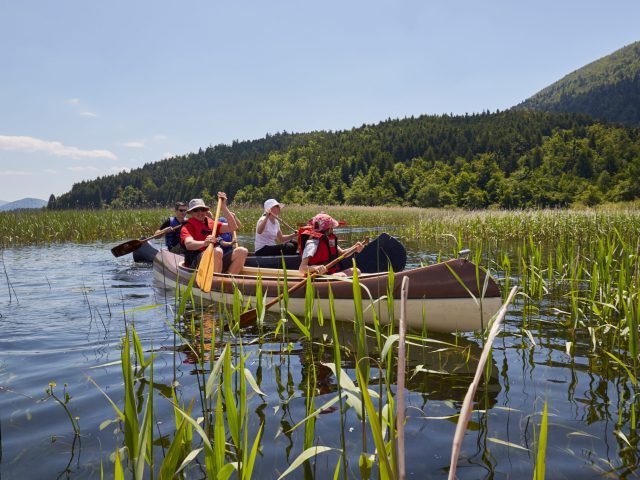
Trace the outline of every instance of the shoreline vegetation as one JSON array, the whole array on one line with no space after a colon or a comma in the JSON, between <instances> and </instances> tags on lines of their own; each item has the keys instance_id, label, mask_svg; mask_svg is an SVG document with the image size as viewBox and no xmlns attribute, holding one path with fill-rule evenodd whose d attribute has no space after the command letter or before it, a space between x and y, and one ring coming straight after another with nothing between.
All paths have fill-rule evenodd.
<instances>
[{"instance_id":1,"label":"shoreline vegetation","mask_svg":"<svg viewBox=\"0 0 640 480\"><path fill-rule=\"evenodd\" d=\"M447 235L469 246L486 236L494 242L507 241L529 236L536 241L554 240L559 235L571 235L579 225L594 233L604 228L599 224L603 222L610 228L614 227L621 233L628 230L637 233L640 222L640 201L621 204L611 204L593 208L505 210L491 210L435 209L414 207L322 205L287 205L282 218L292 226L300 226L319 211L325 211L346 222L346 228L377 230L385 226L396 236L408 240L432 239ZM15 212L0 212L0 248L57 243L88 243L97 241L114 242L151 235L172 212L167 208L148 209L60 210L23 210ZM261 206L233 206L242 224L239 234L253 237L255 222L262 212ZM594 240L581 234L571 240L579 242ZM288 230L283 224L283 231Z\"/></svg>"}]
</instances>

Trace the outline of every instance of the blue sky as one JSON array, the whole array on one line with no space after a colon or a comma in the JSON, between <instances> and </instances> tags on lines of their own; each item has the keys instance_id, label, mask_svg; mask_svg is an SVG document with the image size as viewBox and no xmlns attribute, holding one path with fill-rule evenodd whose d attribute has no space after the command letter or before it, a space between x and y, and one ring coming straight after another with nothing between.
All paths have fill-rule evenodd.
<instances>
[{"instance_id":1,"label":"blue sky","mask_svg":"<svg viewBox=\"0 0 640 480\"><path fill-rule=\"evenodd\" d=\"M449 113L460 114L509 108L576 69L640 39L640 3L636 0L485 1L333 1L174 1L0 0L0 200L11 201L29 196L43 199L69 191L72 184L221 143L258 138L281 131L339 130L404 116Z\"/></svg>"}]
</instances>

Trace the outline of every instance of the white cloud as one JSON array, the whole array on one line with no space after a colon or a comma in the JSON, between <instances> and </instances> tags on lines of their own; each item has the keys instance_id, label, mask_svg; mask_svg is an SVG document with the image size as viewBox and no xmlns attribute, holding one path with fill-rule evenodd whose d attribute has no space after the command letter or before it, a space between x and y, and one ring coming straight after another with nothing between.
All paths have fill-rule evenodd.
<instances>
[{"instance_id":1,"label":"white cloud","mask_svg":"<svg viewBox=\"0 0 640 480\"><path fill-rule=\"evenodd\" d=\"M76 147L63 145L61 142L43 140L27 136L10 136L0 135L0 150L24 152L34 153L35 152L43 152L51 155L76 159L89 158L105 158L113 160L117 160L117 156L113 153L107 150L82 150Z\"/></svg>"},{"instance_id":2,"label":"white cloud","mask_svg":"<svg viewBox=\"0 0 640 480\"><path fill-rule=\"evenodd\" d=\"M79 114L80 116L93 117L97 117L99 116L95 113L87 111L84 111Z\"/></svg>"},{"instance_id":3,"label":"white cloud","mask_svg":"<svg viewBox=\"0 0 640 480\"><path fill-rule=\"evenodd\" d=\"M124 142L122 145L126 147L133 148L144 148L145 146L144 142L138 141L130 141L128 142Z\"/></svg>"},{"instance_id":4,"label":"white cloud","mask_svg":"<svg viewBox=\"0 0 640 480\"><path fill-rule=\"evenodd\" d=\"M70 104L74 105L78 105L80 103L80 99L78 98L71 98L66 100Z\"/></svg>"},{"instance_id":5,"label":"white cloud","mask_svg":"<svg viewBox=\"0 0 640 480\"><path fill-rule=\"evenodd\" d=\"M78 172L93 171L99 171L99 169L94 166L88 165L84 166L80 166L68 167L67 170Z\"/></svg>"},{"instance_id":6,"label":"white cloud","mask_svg":"<svg viewBox=\"0 0 640 480\"><path fill-rule=\"evenodd\" d=\"M5 171L0 170L0 176L25 176L33 174L30 172L25 171L7 170L3 170Z\"/></svg>"},{"instance_id":7,"label":"white cloud","mask_svg":"<svg viewBox=\"0 0 640 480\"><path fill-rule=\"evenodd\" d=\"M168 138L164 135L160 134L157 134L153 136L153 140L158 141L163 141L167 139Z\"/></svg>"},{"instance_id":8,"label":"white cloud","mask_svg":"<svg viewBox=\"0 0 640 480\"><path fill-rule=\"evenodd\" d=\"M177 155L171 152L165 152L162 157L162 159L165 159L170 158L175 156Z\"/></svg>"}]
</instances>

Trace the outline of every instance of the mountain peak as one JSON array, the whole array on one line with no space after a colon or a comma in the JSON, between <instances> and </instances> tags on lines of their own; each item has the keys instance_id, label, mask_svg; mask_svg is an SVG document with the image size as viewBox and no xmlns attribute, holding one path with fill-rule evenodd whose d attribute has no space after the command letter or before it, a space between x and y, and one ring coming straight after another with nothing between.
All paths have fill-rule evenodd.
<instances>
[{"instance_id":1,"label":"mountain peak","mask_svg":"<svg viewBox=\"0 0 640 480\"><path fill-rule=\"evenodd\" d=\"M47 205L48 202L44 200L35 198L24 198L11 202L5 202L2 204L0 204L0 212L4 211L8 211L22 209L39 209Z\"/></svg>"},{"instance_id":2,"label":"mountain peak","mask_svg":"<svg viewBox=\"0 0 640 480\"><path fill-rule=\"evenodd\" d=\"M534 95L514 108L559 112L567 112L586 113L595 118L613 122L618 122L636 126L640 125L640 40L624 47L579 69L572 72Z\"/></svg>"}]
</instances>

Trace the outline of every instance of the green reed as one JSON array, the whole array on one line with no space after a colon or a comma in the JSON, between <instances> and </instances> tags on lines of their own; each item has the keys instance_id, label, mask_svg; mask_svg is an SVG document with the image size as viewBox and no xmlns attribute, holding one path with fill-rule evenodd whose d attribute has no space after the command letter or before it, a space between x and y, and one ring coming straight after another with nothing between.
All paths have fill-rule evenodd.
<instances>
[{"instance_id":1,"label":"green reed","mask_svg":"<svg viewBox=\"0 0 640 480\"><path fill-rule=\"evenodd\" d=\"M68 386L65 382L61 399L55 392L55 387L58 385L54 382L50 382L45 391L47 395L41 402L44 402L51 398L62 407L68 417L74 431L75 437L80 437L81 432L79 422L79 417L73 416L68 405L72 398L67 390Z\"/></svg>"},{"instance_id":2,"label":"green reed","mask_svg":"<svg viewBox=\"0 0 640 480\"><path fill-rule=\"evenodd\" d=\"M638 260L640 221L637 212L545 211L509 212L461 212L385 209L375 213L366 209L326 209L337 217L347 219L351 225L395 225L397 233L407 239L429 239L449 256L462 246L472 246L475 264L487 264L497 270L505 291L518 279L526 314L521 336L530 338L535 348L536 332L542 336L550 323L569 328L569 338L587 334L592 341L593 362L606 373L616 369L624 374L614 387L619 390L618 440L623 448L637 446L636 424L640 398L637 383L639 373L638 329L640 321ZM305 405L301 451L285 474L291 474L301 467L308 471L317 455L338 451L337 472L354 471L344 437L347 411L356 411L361 421L362 435L360 454L364 471L377 468L380 478L394 478L397 463L394 457L394 396L391 392L395 335L393 326L383 326L380 318L368 327L362 320L362 295L357 274L354 278L354 346L349 350L339 339L333 312L329 318L318 317L312 285L307 285L304 316L286 323L282 321L274 331L260 330L260 335L287 338L294 322L304 338L324 351L313 338L313 327L325 323L331 327L330 342L337 393L320 407L316 392L320 354L309 353L309 371L304 383ZM214 328L207 330L204 325L204 307L189 312L188 305L196 305L187 290L179 299L175 323L184 322L187 332L179 338L192 353L203 376L199 381L204 385L198 413L191 402L179 406L174 392L171 400L175 416L173 439L160 466L161 478L168 478L197 459L204 459L207 475L226 478L235 471L240 478L250 478L263 433L263 421L257 432L249 426L248 392L259 388L244 366L249 358L236 326L240 311L246 307L236 289L230 309L220 308L222 317L215 317L220 346L216 347ZM153 403L148 392L146 406L136 394L127 393L122 417L129 468L137 475L147 462L150 477L154 462L149 449L154 437L149 428ZM315 444L320 412L332 401L340 408L340 449ZM123 374L126 392L140 382L145 371L152 373L153 358L145 359L132 328L134 357L142 369L136 371L129 362L126 370L123 347ZM537 436L536 474L540 479L544 460L542 435ZM296 207L285 210L287 221L307 218L309 211ZM341 366L350 356L355 360L352 372ZM388 298L381 301L392 302L393 277L389 276ZM257 209L248 209L240 214L251 220ZM283 283L283 309L287 302L287 282ZM415 337L410 340L417 344L427 340ZM223 333L224 323L231 328ZM442 349L457 349L453 344Z\"/></svg>"}]
</instances>

